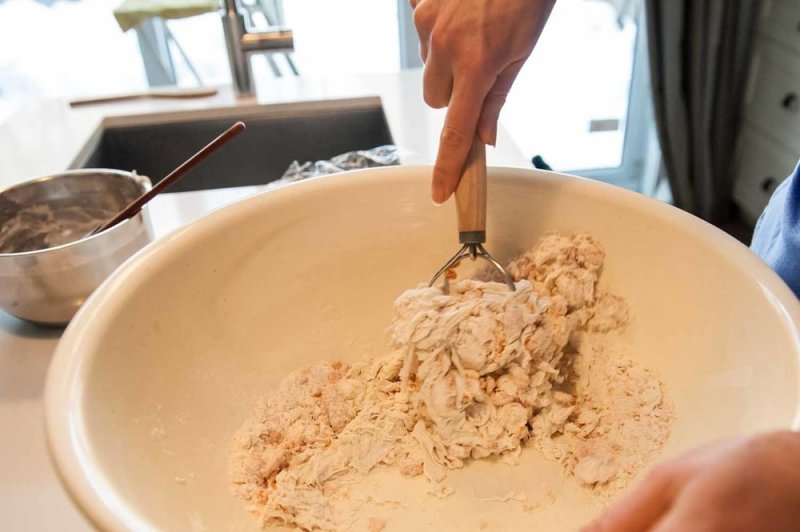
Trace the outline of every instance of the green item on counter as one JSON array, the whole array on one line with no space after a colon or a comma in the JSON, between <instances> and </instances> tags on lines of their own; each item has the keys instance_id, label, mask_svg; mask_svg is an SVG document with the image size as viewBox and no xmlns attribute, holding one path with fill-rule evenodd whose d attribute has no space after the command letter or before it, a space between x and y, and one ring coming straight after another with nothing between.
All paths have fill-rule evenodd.
<instances>
[{"instance_id":1,"label":"green item on counter","mask_svg":"<svg viewBox=\"0 0 800 532\"><path fill-rule=\"evenodd\" d=\"M113 12L115 18L123 31L127 31L140 25L143 21L155 17L159 17L165 20L185 18L218 10L220 6L219 0L124 0Z\"/></svg>"}]
</instances>

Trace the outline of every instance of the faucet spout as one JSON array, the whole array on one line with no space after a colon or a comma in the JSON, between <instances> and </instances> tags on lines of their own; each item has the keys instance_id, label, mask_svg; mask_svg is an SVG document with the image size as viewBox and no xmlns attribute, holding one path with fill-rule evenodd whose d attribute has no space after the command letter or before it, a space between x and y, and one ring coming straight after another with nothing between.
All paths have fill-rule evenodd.
<instances>
[{"instance_id":1,"label":"faucet spout","mask_svg":"<svg viewBox=\"0 0 800 532\"><path fill-rule=\"evenodd\" d=\"M231 69L232 80L236 94L240 96L251 96L255 93L253 84L250 57L252 53L262 53L291 52L294 48L292 30L277 27L273 30L262 32L251 32L247 26L245 17L235 0L223 0L221 8L221 15L226 46Z\"/></svg>"}]
</instances>

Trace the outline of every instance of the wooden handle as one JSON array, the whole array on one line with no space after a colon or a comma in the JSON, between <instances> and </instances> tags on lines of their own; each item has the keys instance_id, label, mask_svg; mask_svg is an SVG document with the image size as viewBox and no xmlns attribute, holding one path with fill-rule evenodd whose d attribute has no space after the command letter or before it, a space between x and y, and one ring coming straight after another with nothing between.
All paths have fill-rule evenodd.
<instances>
[{"instance_id":1,"label":"wooden handle","mask_svg":"<svg viewBox=\"0 0 800 532\"><path fill-rule=\"evenodd\" d=\"M467 157L461 179L455 193L459 234L462 243L483 243L485 239L487 194L486 171L486 159L485 146L476 134L473 140L471 148Z\"/></svg>"},{"instance_id":2,"label":"wooden handle","mask_svg":"<svg viewBox=\"0 0 800 532\"><path fill-rule=\"evenodd\" d=\"M245 123L238 121L187 160L147 191L131 202L128 206L115 216L94 230L89 234L94 234L104 231L133 216L139 212L145 204L158 194L165 190L181 178L190 170L246 128Z\"/></svg>"}]
</instances>

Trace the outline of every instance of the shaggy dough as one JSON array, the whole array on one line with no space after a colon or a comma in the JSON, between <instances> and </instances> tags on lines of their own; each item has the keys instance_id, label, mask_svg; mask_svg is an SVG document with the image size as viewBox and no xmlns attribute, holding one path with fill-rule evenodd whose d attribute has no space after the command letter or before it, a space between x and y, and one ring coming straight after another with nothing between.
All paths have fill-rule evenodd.
<instances>
[{"instance_id":1,"label":"shaggy dough","mask_svg":"<svg viewBox=\"0 0 800 532\"><path fill-rule=\"evenodd\" d=\"M503 283L478 280L454 281L447 296L437 286L407 290L395 301L390 354L377 360L365 359L356 364L322 363L295 372L261 402L235 436L230 471L235 491L265 523L291 524L309 530L344 530L354 525L353 505L348 503L349 488L378 465L392 466L405 475L426 475L434 495L447 496L446 470L463 467L469 460L498 456L513 464L524 445L533 445L551 459L558 460L577 482L603 495L617 491L652 458L668 438L672 412L660 382L652 373L624 356L607 350L592 337L618 328L631 317L623 299L598 291L597 284L605 253L591 237L552 235L508 265L518 290L511 293Z\"/></svg>"}]
</instances>

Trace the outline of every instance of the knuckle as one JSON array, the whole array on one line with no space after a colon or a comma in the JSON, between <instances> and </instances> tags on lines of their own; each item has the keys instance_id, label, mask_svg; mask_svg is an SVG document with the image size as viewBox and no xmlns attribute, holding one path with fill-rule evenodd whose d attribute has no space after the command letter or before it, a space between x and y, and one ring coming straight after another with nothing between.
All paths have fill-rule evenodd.
<instances>
[{"instance_id":1,"label":"knuckle","mask_svg":"<svg viewBox=\"0 0 800 532\"><path fill-rule=\"evenodd\" d=\"M425 20L425 16L421 8L418 7L413 10L412 16L413 22L415 27L419 30L423 28Z\"/></svg>"},{"instance_id":2,"label":"knuckle","mask_svg":"<svg viewBox=\"0 0 800 532\"><path fill-rule=\"evenodd\" d=\"M497 120L502 109L506 102L506 96L503 94L490 94L485 98L481 114L481 120Z\"/></svg>"},{"instance_id":3,"label":"knuckle","mask_svg":"<svg viewBox=\"0 0 800 532\"><path fill-rule=\"evenodd\" d=\"M459 146L470 143L472 135L466 132L463 128L455 126L451 124L445 124L442 131L440 141L441 144L449 147L455 146Z\"/></svg>"},{"instance_id":4,"label":"knuckle","mask_svg":"<svg viewBox=\"0 0 800 532\"><path fill-rule=\"evenodd\" d=\"M506 103L507 97L507 93L503 92L493 92L488 94L485 101L489 104L496 106L501 107Z\"/></svg>"},{"instance_id":5,"label":"knuckle","mask_svg":"<svg viewBox=\"0 0 800 532\"><path fill-rule=\"evenodd\" d=\"M434 29L430 35L430 44L431 48L438 51L442 51L446 50L449 45L450 38L446 31L442 31Z\"/></svg>"},{"instance_id":6,"label":"knuckle","mask_svg":"<svg viewBox=\"0 0 800 532\"><path fill-rule=\"evenodd\" d=\"M420 31L429 31L433 25L433 16L427 2L422 1L415 6L413 2L412 3L413 10L412 17L415 27Z\"/></svg>"},{"instance_id":7,"label":"knuckle","mask_svg":"<svg viewBox=\"0 0 800 532\"><path fill-rule=\"evenodd\" d=\"M482 59L477 55L471 55L466 58L461 66L461 69L465 75L472 79L485 78L489 72L488 63Z\"/></svg>"}]
</instances>

